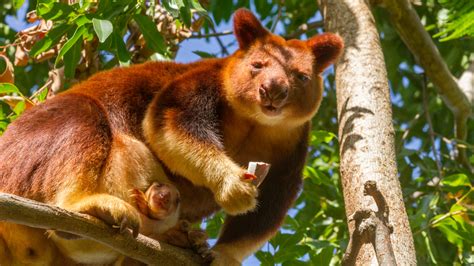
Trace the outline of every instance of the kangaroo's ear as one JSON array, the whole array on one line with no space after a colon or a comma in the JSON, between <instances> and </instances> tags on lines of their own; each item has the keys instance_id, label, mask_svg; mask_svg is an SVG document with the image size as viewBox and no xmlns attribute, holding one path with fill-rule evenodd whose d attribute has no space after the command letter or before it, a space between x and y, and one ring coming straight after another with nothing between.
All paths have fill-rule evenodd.
<instances>
[{"instance_id":1,"label":"kangaroo's ear","mask_svg":"<svg viewBox=\"0 0 474 266\"><path fill-rule=\"evenodd\" d=\"M256 40L264 37L270 33L262 26L258 19L254 16L252 12L247 9L242 8L237 10L234 14L234 33L238 41L240 49L246 49L252 45Z\"/></svg>"},{"instance_id":2,"label":"kangaroo's ear","mask_svg":"<svg viewBox=\"0 0 474 266\"><path fill-rule=\"evenodd\" d=\"M344 46L342 38L335 34L331 33L327 33L318 35L307 40L307 44L311 49L315 57L315 64L317 72L321 72L330 65L335 62L342 53Z\"/></svg>"}]
</instances>

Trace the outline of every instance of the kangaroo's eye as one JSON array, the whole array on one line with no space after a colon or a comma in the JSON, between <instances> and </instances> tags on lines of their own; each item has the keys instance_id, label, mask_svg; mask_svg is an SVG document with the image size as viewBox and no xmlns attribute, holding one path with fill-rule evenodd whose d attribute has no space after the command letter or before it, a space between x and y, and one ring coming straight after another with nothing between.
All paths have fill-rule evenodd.
<instances>
[{"instance_id":1,"label":"kangaroo's eye","mask_svg":"<svg viewBox=\"0 0 474 266\"><path fill-rule=\"evenodd\" d=\"M297 73L296 75L299 81L300 80L301 82L305 82L309 81L310 77L308 75L301 73Z\"/></svg>"},{"instance_id":2,"label":"kangaroo's eye","mask_svg":"<svg viewBox=\"0 0 474 266\"><path fill-rule=\"evenodd\" d=\"M263 68L264 66L263 62L259 61L255 61L251 63L252 67L257 70L259 70Z\"/></svg>"}]
</instances>

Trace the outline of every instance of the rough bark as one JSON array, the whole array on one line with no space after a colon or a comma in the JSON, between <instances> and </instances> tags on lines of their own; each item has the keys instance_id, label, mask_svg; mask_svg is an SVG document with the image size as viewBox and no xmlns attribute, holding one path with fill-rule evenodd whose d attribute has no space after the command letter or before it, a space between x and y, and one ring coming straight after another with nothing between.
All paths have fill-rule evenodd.
<instances>
[{"instance_id":1,"label":"rough bark","mask_svg":"<svg viewBox=\"0 0 474 266\"><path fill-rule=\"evenodd\" d=\"M396 166L391 104L386 70L377 30L368 2L361 0L319 0L327 31L338 33L345 40L345 50L343 56L336 65L336 81L340 150L340 167L346 211L352 242L361 241L360 250L356 250L356 261L348 264L365 265L378 264L395 259L397 265L417 265L413 240L404 204ZM368 231L360 227L368 223L375 226L373 238L358 236L358 232ZM364 185L375 183L380 194L376 197L364 191ZM378 228L379 221L370 222L371 217L381 212L387 215L386 219L379 219L383 224ZM381 210L377 203L379 196L385 200L385 210ZM359 224L354 216L366 213L371 214L360 217ZM389 237L384 237L387 233L387 229L393 228L393 232L388 232ZM393 250L394 257L390 258L390 245Z\"/></svg>"},{"instance_id":2,"label":"rough bark","mask_svg":"<svg viewBox=\"0 0 474 266\"><path fill-rule=\"evenodd\" d=\"M157 241L142 235L134 239L131 233L126 232L122 234L118 233L118 230L106 225L102 222L87 215L72 212L56 207L4 193L0 193L0 221L4 221L11 222L37 228L58 230L93 239L110 247L127 256L150 265L199 265L202 260L198 255L189 250L182 249L163 243Z\"/></svg>"},{"instance_id":3,"label":"rough bark","mask_svg":"<svg viewBox=\"0 0 474 266\"><path fill-rule=\"evenodd\" d=\"M423 68L427 76L434 84L443 100L453 113L455 120L455 138L465 142L467 136L467 122L472 113L472 101L469 94L469 88L462 89L450 71L440 54L436 46L431 38L424 28L416 12L408 0L382 0L383 4L388 12L393 25L404 42ZM470 164L464 147L458 147L458 161L473 172L474 170Z\"/></svg>"}]
</instances>

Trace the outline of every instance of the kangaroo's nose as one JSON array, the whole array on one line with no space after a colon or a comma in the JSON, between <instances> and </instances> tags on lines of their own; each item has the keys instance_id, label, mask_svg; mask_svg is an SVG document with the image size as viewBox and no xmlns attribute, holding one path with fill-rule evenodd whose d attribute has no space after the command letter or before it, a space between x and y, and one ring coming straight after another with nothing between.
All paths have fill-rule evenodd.
<instances>
[{"instance_id":1,"label":"kangaroo's nose","mask_svg":"<svg viewBox=\"0 0 474 266\"><path fill-rule=\"evenodd\" d=\"M288 86L285 85L283 81L276 79L271 79L262 83L259 89L260 96L263 101L273 105L276 107L283 105L288 96Z\"/></svg>"}]
</instances>

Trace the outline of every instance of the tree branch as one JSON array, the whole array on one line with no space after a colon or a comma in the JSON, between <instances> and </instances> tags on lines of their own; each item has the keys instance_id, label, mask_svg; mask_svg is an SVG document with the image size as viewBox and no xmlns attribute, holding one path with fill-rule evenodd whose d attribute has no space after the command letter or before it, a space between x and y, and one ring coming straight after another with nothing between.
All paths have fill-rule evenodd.
<instances>
[{"instance_id":1,"label":"tree branch","mask_svg":"<svg viewBox=\"0 0 474 266\"><path fill-rule=\"evenodd\" d=\"M122 234L99 220L87 215L68 211L57 207L26 199L13 195L4 193L0 193L0 220L24 225L37 228L58 230L92 239L110 247L127 256L145 263L149 265L199 265L202 260L199 256L191 251L184 250L152 239L142 235L140 235L135 239L129 231Z\"/></svg>"},{"instance_id":2,"label":"tree branch","mask_svg":"<svg viewBox=\"0 0 474 266\"><path fill-rule=\"evenodd\" d=\"M398 32L400 36L409 49L414 55L424 69L427 75L437 88L438 92L448 107L453 112L455 120L455 138L465 141L467 134L467 121L471 114L471 104L468 98L454 77L450 72L433 41L423 26L416 12L411 5L408 0L384 0L383 3L391 18L392 23ZM458 148L458 161L467 167L472 173L473 170L467 158L465 148Z\"/></svg>"},{"instance_id":3,"label":"tree branch","mask_svg":"<svg viewBox=\"0 0 474 266\"><path fill-rule=\"evenodd\" d=\"M207 34L198 33L196 34L191 35L189 38L207 38L219 36L224 36L233 34L233 31L231 30L225 30L227 31L219 32L215 32Z\"/></svg>"},{"instance_id":4,"label":"tree branch","mask_svg":"<svg viewBox=\"0 0 474 266\"><path fill-rule=\"evenodd\" d=\"M432 150L438 172L439 181L442 177L443 179L442 166L440 156L437 149L436 150L435 141L435 135L432 122L431 117L429 110L428 98L427 85L427 78L425 73L423 73L422 94L422 103L427 123L428 123L428 129L430 140L432 144Z\"/></svg>"},{"instance_id":5,"label":"tree branch","mask_svg":"<svg viewBox=\"0 0 474 266\"><path fill-rule=\"evenodd\" d=\"M374 247L377 259L379 265L397 265L391 242L390 235L393 231L393 228L390 224L388 219L389 215L389 210L386 201L382 194L378 189L375 181L371 180L364 183L364 196L369 195L373 197L378 209L377 212L367 209L358 210L347 219L350 221L355 221L356 225L343 258L343 265L356 265L356 260L359 250L363 243L371 243Z\"/></svg>"},{"instance_id":6,"label":"tree branch","mask_svg":"<svg viewBox=\"0 0 474 266\"><path fill-rule=\"evenodd\" d=\"M322 21L316 21L305 24L306 23L299 26L297 30L290 34L284 36L285 39L291 39L296 38L310 30L311 30L324 27L324 22Z\"/></svg>"}]
</instances>

